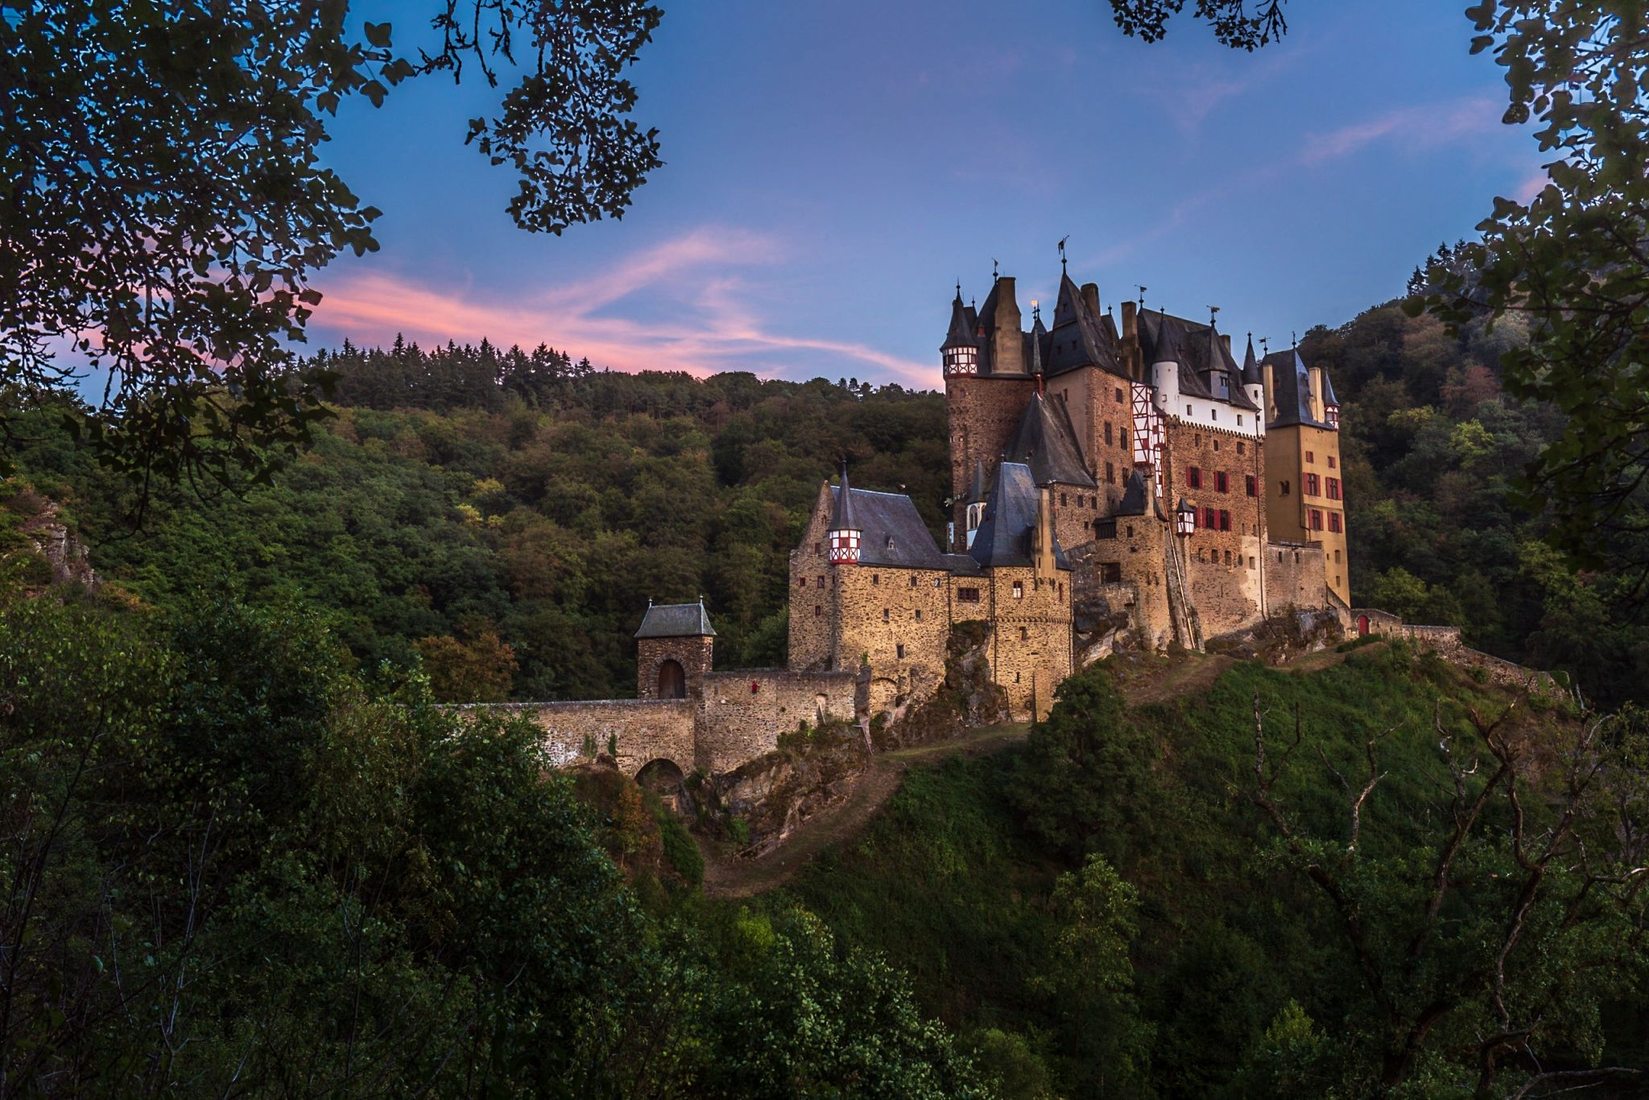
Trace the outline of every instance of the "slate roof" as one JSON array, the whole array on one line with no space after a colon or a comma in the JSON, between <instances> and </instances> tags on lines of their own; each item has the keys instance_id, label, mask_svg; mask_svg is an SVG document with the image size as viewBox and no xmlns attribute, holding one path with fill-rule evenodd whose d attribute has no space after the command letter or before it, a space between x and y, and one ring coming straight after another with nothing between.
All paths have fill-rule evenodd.
<instances>
[{"instance_id":1,"label":"slate roof","mask_svg":"<svg viewBox=\"0 0 1649 1100\"><path fill-rule=\"evenodd\" d=\"M641 624L634 636L636 638L660 638L706 636L714 637L716 633L711 625L701 600L695 603L660 605L649 605Z\"/></svg>"},{"instance_id":2,"label":"slate roof","mask_svg":"<svg viewBox=\"0 0 1649 1100\"><path fill-rule=\"evenodd\" d=\"M982 458L976 457L973 477L969 490L962 503L968 504L985 502L989 488L985 464Z\"/></svg>"},{"instance_id":3,"label":"slate roof","mask_svg":"<svg viewBox=\"0 0 1649 1100\"><path fill-rule=\"evenodd\" d=\"M1334 392L1329 374L1325 369L1322 373L1322 384L1323 390L1322 397L1324 406L1336 406L1340 404Z\"/></svg>"},{"instance_id":4,"label":"slate roof","mask_svg":"<svg viewBox=\"0 0 1649 1100\"><path fill-rule=\"evenodd\" d=\"M952 305L952 318L945 343L941 347L941 351L953 348L976 345L976 320L969 315L969 310L964 306L959 289Z\"/></svg>"},{"instance_id":5,"label":"slate roof","mask_svg":"<svg viewBox=\"0 0 1649 1100\"><path fill-rule=\"evenodd\" d=\"M975 560L967 553L947 553L943 556L952 575L961 576L983 576L983 570Z\"/></svg>"},{"instance_id":6,"label":"slate roof","mask_svg":"<svg viewBox=\"0 0 1649 1100\"><path fill-rule=\"evenodd\" d=\"M1023 413L1015 436L1007 452L1007 457L1030 466L1036 485L1045 485L1056 482L1089 488L1098 487L1088 472L1066 410L1062 404L1047 401L1041 393L1032 396Z\"/></svg>"},{"instance_id":7,"label":"slate roof","mask_svg":"<svg viewBox=\"0 0 1649 1100\"><path fill-rule=\"evenodd\" d=\"M1170 315L1160 311L1143 311L1139 317L1139 330L1144 362L1148 365L1166 361L1179 363L1179 391L1184 395L1222 401L1239 408L1260 411L1243 391L1240 370L1213 326ZM1214 376L1222 376L1230 381L1228 390L1222 391Z\"/></svg>"},{"instance_id":8,"label":"slate roof","mask_svg":"<svg viewBox=\"0 0 1649 1100\"><path fill-rule=\"evenodd\" d=\"M910 568L946 569L947 563L912 501L908 495L849 488L848 506L856 524L862 531L860 564L879 565ZM831 486L834 510L841 503L842 491L840 486Z\"/></svg>"},{"instance_id":9,"label":"slate roof","mask_svg":"<svg viewBox=\"0 0 1649 1100\"><path fill-rule=\"evenodd\" d=\"M1299 425L1327 428L1332 427L1311 415L1308 372L1295 347L1267 355L1262 362L1272 367L1275 404L1277 408L1277 417L1266 426L1279 427Z\"/></svg>"},{"instance_id":10,"label":"slate roof","mask_svg":"<svg viewBox=\"0 0 1649 1100\"><path fill-rule=\"evenodd\" d=\"M1050 376L1087 365L1096 365L1111 373L1126 375L1121 366L1120 345L1112 322L1095 314L1088 306L1080 290L1068 275L1062 275L1054 316L1053 328L1048 339L1048 353L1045 359Z\"/></svg>"},{"instance_id":11,"label":"slate roof","mask_svg":"<svg viewBox=\"0 0 1649 1100\"><path fill-rule=\"evenodd\" d=\"M1263 386L1263 374L1255 355L1251 333L1248 339L1241 376L1243 386Z\"/></svg>"},{"instance_id":12,"label":"slate roof","mask_svg":"<svg viewBox=\"0 0 1649 1100\"><path fill-rule=\"evenodd\" d=\"M844 493L836 490L829 530L835 531L859 530L854 503L854 494L850 491ZM841 488L850 490L848 471L844 460L841 472Z\"/></svg>"},{"instance_id":13,"label":"slate roof","mask_svg":"<svg viewBox=\"0 0 1649 1100\"><path fill-rule=\"evenodd\" d=\"M981 568L1032 565L1032 538L1036 524L1039 493L1030 468L1022 463L1005 461L1000 463L981 525L977 530L969 554ZM1052 549L1058 568L1070 569L1068 560L1056 537Z\"/></svg>"},{"instance_id":14,"label":"slate roof","mask_svg":"<svg viewBox=\"0 0 1649 1100\"><path fill-rule=\"evenodd\" d=\"M1124 493L1114 514L1121 516L1137 516L1147 514L1147 495L1145 482L1141 473L1136 469L1128 478Z\"/></svg>"}]
</instances>

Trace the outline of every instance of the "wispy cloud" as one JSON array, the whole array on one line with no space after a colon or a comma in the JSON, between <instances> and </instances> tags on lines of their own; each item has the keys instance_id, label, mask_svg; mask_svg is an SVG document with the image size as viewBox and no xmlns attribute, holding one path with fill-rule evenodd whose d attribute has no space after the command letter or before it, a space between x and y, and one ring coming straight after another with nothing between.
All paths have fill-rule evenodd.
<instances>
[{"instance_id":1,"label":"wispy cloud","mask_svg":"<svg viewBox=\"0 0 1649 1100\"><path fill-rule=\"evenodd\" d=\"M1476 96L1447 103L1396 108L1375 117L1358 121L1327 132L1310 136L1296 162L1304 166L1315 165L1353 155L1378 142L1384 142L1408 151L1419 151L1439 147L1468 136L1497 130L1501 125L1497 99L1487 96Z\"/></svg>"},{"instance_id":2,"label":"wispy cloud","mask_svg":"<svg viewBox=\"0 0 1649 1100\"><path fill-rule=\"evenodd\" d=\"M348 273L325 285L325 297L315 315L315 326L362 344L387 344L398 333L423 342L477 342L484 337L502 346L547 343L611 369L683 371L700 376L727 370L753 370L767 375L862 374L866 365L903 383L929 387L939 382L935 368L859 342L786 331L760 314L746 269L779 263L784 253L774 239L740 230L706 227L647 248L577 281L529 289L507 297L434 287L411 277L370 272ZM652 300L646 309L625 311L642 294Z\"/></svg>"}]
</instances>

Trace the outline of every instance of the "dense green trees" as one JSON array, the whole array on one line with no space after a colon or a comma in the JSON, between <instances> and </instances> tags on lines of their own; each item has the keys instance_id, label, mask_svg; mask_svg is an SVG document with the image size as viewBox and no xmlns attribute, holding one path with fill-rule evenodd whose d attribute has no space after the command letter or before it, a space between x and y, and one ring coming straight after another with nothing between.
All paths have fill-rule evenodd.
<instances>
[{"instance_id":1,"label":"dense green trees","mask_svg":"<svg viewBox=\"0 0 1649 1100\"><path fill-rule=\"evenodd\" d=\"M459 723L434 707L418 679L370 685L344 670L345 657L314 615L293 607L260 611L222 602L166 617L28 600L0 612L0 1095L534 1095L565 1096L972 1095L972 1072L943 1029L918 1013L897 970L848 948L803 912L738 923L699 922L644 908L594 840L594 821L547 765L530 724Z\"/></svg>"}]
</instances>

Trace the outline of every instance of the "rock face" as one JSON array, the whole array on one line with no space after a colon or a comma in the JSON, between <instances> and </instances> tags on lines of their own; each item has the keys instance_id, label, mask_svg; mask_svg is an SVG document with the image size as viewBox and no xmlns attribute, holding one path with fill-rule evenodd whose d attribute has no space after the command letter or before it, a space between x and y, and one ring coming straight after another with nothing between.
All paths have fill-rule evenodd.
<instances>
[{"instance_id":1,"label":"rock face","mask_svg":"<svg viewBox=\"0 0 1649 1100\"><path fill-rule=\"evenodd\" d=\"M1269 664L1279 664L1305 654L1329 648L1345 639L1344 627L1339 617L1332 610L1291 608L1273 614L1254 626L1209 641L1207 648L1210 653L1222 653L1235 657L1259 660Z\"/></svg>"},{"instance_id":2,"label":"rock face","mask_svg":"<svg viewBox=\"0 0 1649 1100\"><path fill-rule=\"evenodd\" d=\"M990 634L988 622L970 621L953 625L948 639L944 682L920 703L894 708L883 720L872 723L871 738L877 752L953 738L971 728L1006 722L1010 717L1009 701L1003 688L992 682L988 649Z\"/></svg>"},{"instance_id":3,"label":"rock face","mask_svg":"<svg viewBox=\"0 0 1649 1100\"><path fill-rule=\"evenodd\" d=\"M10 502L9 508L26 514L18 529L25 543L44 564L30 579L34 586L75 584L88 588L97 588L101 582L91 565L86 547L71 531L61 517L61 508L56 502L38 496L26 489Z\"/></svg>"},{"instance_id":4,"label":"rock face","mask_svg":"<svg viewBox=\"0 0 1649 1100\"><path fill-rule=\"evenodd\" d=\"M832 721L818 727L803 728L780 739L780 748L725 774L697 783L701 824L746 844L746 852L755 856L780 843L803 821L847 796L868 765L871 754L862 730L855 724Z\"/></svg>"}]
</instances>

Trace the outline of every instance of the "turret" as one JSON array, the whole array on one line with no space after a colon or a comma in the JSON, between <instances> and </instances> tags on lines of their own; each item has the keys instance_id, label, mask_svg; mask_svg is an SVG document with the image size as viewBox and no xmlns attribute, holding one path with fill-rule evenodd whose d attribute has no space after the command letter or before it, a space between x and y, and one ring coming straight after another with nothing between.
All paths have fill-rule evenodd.
<instances>
[{"instance_id":1,"label":"turret","mask_svg":"<svg viewBox=\"0 0 1649 1100\"><path fill-rule=\"evenodd\" d=\"M827 533L828 549L828 559L833 565L858 564L860 560L863 530L855 520L846 463L842 467L841 483L832 518L831 525Z\"/></svg>"},{"instance_id":2,"label":"turret","mask_svg":"<svg viewBox=\"0 0 1649 1100\"><path fill-rule=\"evenodd\" d=\"M1172 328L1165 324L1159 327L1160 334L1152 367L1152 381L1155 391L1155 399L1157 406L1169 415L1175 414L1179 401L1179 366L1181 354Z\"/></svg>"},{"instance_id":3,"label":"turret","mask_svg":"<svg viewBox=\"0 0 1649 1100\"><path fill-rule=\"evenodd\" d=\"M1264 379L1255 354L1251 333L1250 332L1241 374L1241 381L1244 392L1257 408L1262 409L1262 423L1266 408Z\"/></svg>"},{"instance_id":4,"label":"turret","mask_svg":"<svg viewBox=\"0 0 1649 1100\"><path fill-rule=\"evenodd\" d=\"M1035 378L1038 393L1043 392L1044 378L1044 367L1042 355L1042 348L1047 332L1041 318L1039 304L1033 298L1033 325L1030 337L1031 361L1029 367L1030 374Z\"/></svg>"},{"instance_id":5,"label":"turret","mask_svg":"<svg viewBox=\"0 0 1649 1100\"><path fill-rule=\"evenodd\" d=\"M979 348L974 333L975 325L962 301L958 282L947 339L941 347L944 375L948 377L977 375L978 371Z\"/></svg>"},{"instance_id":6,"label":"turret","mask_svg":"<svg viewBox=\"0 0 1649 1100\"><path fill-rule=\"evenodd\" d=\"M976 457L973 479L969 492L964 501L965 509L965 549L971 549L976 532L983 521L988 492L987 475L983 459Z\"/></svg>"},{"instance_id":7,"label":"turret","mask_svg":"<svg viewBox=\"0 0 1649 1100\"><path fill-rule=\"evenodd\" d=\"M1321 394L1324 414L1323 419L1328 426L1337 430L1339 426L1340 419L1339 414L1340 408L1338 400L1333 390L1330 378L1324 370L1318 367L1318 372L1321 378Z\"/></svg>"}]
</instances>

